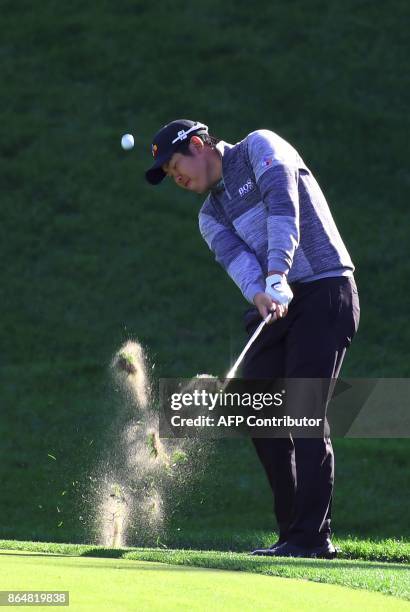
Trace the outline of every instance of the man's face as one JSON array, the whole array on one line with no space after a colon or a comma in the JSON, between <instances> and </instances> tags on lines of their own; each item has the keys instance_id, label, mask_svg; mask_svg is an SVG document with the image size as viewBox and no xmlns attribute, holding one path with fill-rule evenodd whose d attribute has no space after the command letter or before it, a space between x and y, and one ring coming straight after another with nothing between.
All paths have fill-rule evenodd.
<instances>
[{"instance_id":1,"label":"man's face","mask_svg":"<svg viewBox=\"0 0 410 612\"><path fill-rule=\"evenodd\" d=\"M175 183L181 188L201 194L209 191L209 170L206 155L206 149L201 140L192 138L190 145L191 156L174 153L170 160L161 167L169 177L174 179Z\"/></svg>"}]
</instances>

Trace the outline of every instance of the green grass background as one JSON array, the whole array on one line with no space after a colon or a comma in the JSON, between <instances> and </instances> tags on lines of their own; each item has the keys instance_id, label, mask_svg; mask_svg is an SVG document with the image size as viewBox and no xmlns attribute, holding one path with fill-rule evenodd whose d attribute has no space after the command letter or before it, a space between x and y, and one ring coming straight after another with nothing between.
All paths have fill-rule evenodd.
<instances>
[{"instance_id":1,"label":"green grass background","mask_svg":"<svg viewBox=\"0 0 410 612\"><path fill-rule=\"evenodd\" d=\"M0 120L1 192L0 246L3 277L1 285L2 324L0 330L1 447L0 480L2 484L0 537L78 542L91 541L87 499L91 471L106 452L106 433L115 419L118 403L111 393L106 370L112 354L127 337L138 339L147 349L157 377L189 377L201 371L224 375L245 341L241 316L246 305L237 288L217 264L199 234L196 215L203 198L178 191L170 183L151 189L143 180L143 171L151 162L149 141L160 125L179 116L205 121L215 135L234 144L256 128L270 128L291 142L310 166L326 194L339 229L355 263L362 310L360 328L343 366L343 376L405 377L409 375L409 262L406 252L409 224L407 155L409 126L408 3L400 0L391 5L366 1L258 2L204 0L201 4L167 0L155 5L143 2L85 4L76 0L66 4L50 0L40 3L2 1ZM336 472L334 527L338 534L383 538L408 538L409 440L335 440ZM200 481L181 498L164 541L207 546L216 533L274 529L269 489L249 441L221 441ZM130 154L118 146L122 133L133 132L137 145Z\"/></svg>"}]
</instances>

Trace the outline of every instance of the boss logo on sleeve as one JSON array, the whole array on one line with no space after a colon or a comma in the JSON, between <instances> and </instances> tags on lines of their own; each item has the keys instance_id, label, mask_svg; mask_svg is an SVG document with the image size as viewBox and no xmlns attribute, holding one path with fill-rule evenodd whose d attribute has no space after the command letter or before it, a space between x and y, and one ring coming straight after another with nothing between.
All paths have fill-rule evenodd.
<instances>
[{"instance_id":1,"label":"boss logo on sleeve","mask_svg":"<svg viewBox=\"0 0 410 612\"><path fill-rule=\"evenodd\" d=\"M252 190L254 187L255 186L253 181L249 178L245 184L241 187L238 189L240 197L242 197Z\"/></svg>"}]
</instances>

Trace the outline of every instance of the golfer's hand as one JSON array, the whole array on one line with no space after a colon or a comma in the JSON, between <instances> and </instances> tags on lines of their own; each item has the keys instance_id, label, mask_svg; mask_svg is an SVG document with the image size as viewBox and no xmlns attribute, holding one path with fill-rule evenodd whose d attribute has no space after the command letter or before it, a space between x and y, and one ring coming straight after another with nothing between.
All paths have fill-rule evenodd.
<instances>
[{"instance_id":1,"label":"golfer's hand","mask_svg":"<svg viewBox=\"0 0 410 612\"><path fill-rule=\"evenodd\" d=\"M274 302L281 305L287 310L290 303L293 298L293 293L288 283L285 274L280 274L274 273L267 276L266 281L265 293L266 293L272 298Z\"/></svg>"},{"instance_id":2,"label":"golfer's hand","mask_svg":"<svg viewBox=\"0 0 410 612\"><path fill-rule=\"evenodd\" d=\"M279 318L281 318L287 314L287 308L277 303L273 300L271 296L263 292L258 292L254 297L253 301L263 319L267 317L269 313L273 312L273 316L268 323L269 325Z\"/></svg>"}]
</instances>

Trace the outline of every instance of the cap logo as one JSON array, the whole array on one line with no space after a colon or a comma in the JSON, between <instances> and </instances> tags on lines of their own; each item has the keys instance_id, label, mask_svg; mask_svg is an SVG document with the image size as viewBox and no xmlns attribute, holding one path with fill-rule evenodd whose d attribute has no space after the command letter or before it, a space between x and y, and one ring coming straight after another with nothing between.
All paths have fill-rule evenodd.
<instances>
[{"instance_id":1,"label":"cap logo","mask_svg":"<svg viewBox=\"0 0 410 612\"><path fill-rule=\"evenodd\" d=\"M172 140L171 144L175 144L176 142L185 140L189 134L200 129L204 129L207 133L209 127L205 125L198 122L191 127L187 130L182 130L178 131L176 138Z\"/></svg>"},{"instance_id":2,"label":"cap logo","mask_svg":"<svg viewBox=\"0 0 410 612\"><path fill-rule=\"evenodd\" d=\"M182 141L183 140L187 138L187 134L184 130L180 130L179 132L178 130L178 139Z\"/></svg>"},{"instance_id":3,"label":"cap logo","mask_svg":"<svg viewBox=\"0 0 410 612\"><path fill-rule=\"evenodd\" d=\"M158 146L155 144L153 144L151 148L152 154L155 160L156 156L157 158Z\"/></svg>"}]
</instances>

